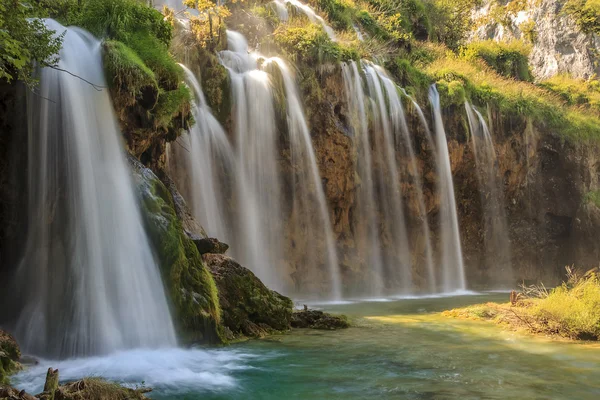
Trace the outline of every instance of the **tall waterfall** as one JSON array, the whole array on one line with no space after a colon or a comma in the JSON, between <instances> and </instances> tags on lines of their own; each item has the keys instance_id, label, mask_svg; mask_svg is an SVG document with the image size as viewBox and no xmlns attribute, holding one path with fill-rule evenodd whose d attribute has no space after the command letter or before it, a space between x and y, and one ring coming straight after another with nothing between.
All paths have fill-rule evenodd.
<instances>
[{"instance_id":1,"label":"tall waterfall","mask_svg":"<svg viewBox=\"0 0 600 400\"><path fill-rule=\"evenodd\" d=\"M236 210L237 234L232 252L243 263L248 266L269 286L281 290L285 289L283 266L284 236L284 225L282 219L282 179L279 170L279 154L277 146L278 140L272 87L269 75L257 67L257 54L249 54L246 39L239 32L227 31L228 49L220 53L220 57L230 76L234 108L233 115L235 154L238 161L236 175Z\"/></svg>"},{"instance_id":2,"label":"tall waterfall","mask_svg":"<svg viewBox=\"0 0 600 400\"><path fill-rule=\"evenodd\" d=\"M443 123L439 94L435 85L431 85L429 92L429 98L433 110L436 146L437 150L437 165L439 173L439 179L440 213L439 217L440 223L441 249L442 279L443 290L447 292L466 289L466 282L460 237L452 173L446 135Z\"/></svg>"},{"instance_id":3,"label":"tall waterfall","mask_svg":"<svg viewBox=\"0 0 600 400\"><path fill-rule=\"evenodd\" d=\"M387 292L400 290L404 293L411 292L413 285L411 247L404 210L399 167L400 158L407 160L410 178L414 183L416 198L423 238L423 249L427 288L432 293L436 288L436 281L428 220L422 192L422 183L418 169L411 139L397 87L382 68L364 60L362 66L366 77L368 98L365 96L359 71L355 62L342 65L342 71L350 114L356 116L351 122L357 137L357 172L362 181L359 189L357 219L362 227L358 230L366 257L373 271L373 286L376 294L381 294L384 287ZM367 109L373 117L372 136L369 132Z\"/></svg>"},{"instance_id":4,"label":"tall waterfall","mask_svg":"<svg viewBox=\"0 0 600 400\"><path fill-rule=\"evenodd\" d=\"M17 323L16 336L26 352L53 357L68 357L107 353L123 348L169 346L177 343L158 269L145 233L124 154L121 148L121 138L107 89L98 89L70 74L50 68L40 70L39 94L28 97L29 152L28 235L23 258L16 273L15 285L24 285L16 290L22 297L20 319ZM53 20L46 20L47 26L59 34L66 31L58 67L104 88L100 42L83 30L76 28L65 28Z\"/></svg>"},{"instance_id":5,"label":"tall waterfall","mask_svg":"<svg viewBox=\"0 0 600 400\"><path fill-rule=\"evenodd\" d=\"M193 91L195 102L193 113L195 123L186 134L179 137L175 143L168 144L167 157L167 166L180 191L191 205L192 211L205 229L211 235L230 243L234 240L231 217L228 206L234 190L235 155L224 130L214 116L207 104L200 84L193 73L186 66L180 65L184 70L187 84Z\"/></svg>"},{"instance_id":6,"label":"tall waterfall","mask_svg":"<svg viewBox=\"0 0 600 400\"><path fill-rule=\"evenodd\" d=\"M285 62L279 58L273 57L265 61L265 67L272 63L276 64L282 77L286 96L287 123L290 144L289 149L291 157L290 161L293 169L291 182L293 195L292 212L292 219L296 227L295 232L302 235L305 248L303 252L306 258L302 262L306 265L318 265L324 262L329 273L330 287L331 291L329 295L330 299L339 300L342 296L341 283L338 258L325 196L309 132L300 98L291 72ZM320 254L326 253L326 260L320 260ZM316 208L317 218L311 217Z\"/></svg>"},{"instance_id":7,"label":"tall waterfall","mask_svg":"<svg viewBox=\"0 0 600 400\"><path fill-rule=\"evenodd\" d=\"M335 240L316 158L298 91L291 70L280 58L267 58L249 50L245 38L237 32L227 31L228 49L220 53L220 58L230 75L233 100L233 146L230 145L225 133L211 113L203 97L200 85L192 72L186 69L187 81L196 94L195 116L197 123L188 134L170 146L169 167L184 195L192 200L194 214L207 229L208 234L221 237L232 244L232 254L256 273L268 286L304 297L338 299L342 297L340 273ZM275 106L276 101L274 81L280 77L285 99L285 116L278 118ZM296 277L292 283L291 273Z\"/></svg>"},{"instance_id":8,"label":"tall waterfall","mask_svg":"<svg viewBox=\"0 0 600 400\"><path fill-rule=\"evenodd\" d=\"M502 284L512 284L511 254L506 215L504 205L504 194L501 185L493 139L487 124L481 113L472 105L466 102L465 107L471 133L471 141L476 163L476 170L481 198L485 232L484 236L485 260L486 269L494 282Z\"/></svg>"}]
</instances>

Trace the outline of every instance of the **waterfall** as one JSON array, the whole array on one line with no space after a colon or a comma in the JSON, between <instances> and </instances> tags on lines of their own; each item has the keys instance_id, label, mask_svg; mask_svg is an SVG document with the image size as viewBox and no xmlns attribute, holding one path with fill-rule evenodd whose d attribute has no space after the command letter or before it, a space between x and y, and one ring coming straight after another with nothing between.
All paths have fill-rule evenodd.
<instances>
[{"instance_id":1,"label":"waterfall","mask_svg":"<svg viewBox=\"0 0 600 400\"><path fill-rule=\"evenodd\" d=\"M227 69L231 79L233 102L234 152L237 165L231 168L235 177L233 187L234 195L212 194L213 198L221 199L234 198L234 204L229 208L234 228L231 235L232 252L240 261L251 268L267 285L286 292L295 291L298 295L334 299L341 299L341 281L335 240L316 158L301 102L292 72L282 59L267 58L249 50L245 38L237 32L227 31L228 49L220 53L221 62ZM287 128L278 125L277 111L274 106L276 99L274 81L280 78L286 102L281 109L285 111L284 122ZM203 204L204 214L194 211L202 224L207 215L216 213ZM279 134L280 129L287 130L288 137ZM321 294L327 286L327 295ZM293 283L290 276L295 270ZM207 190L201 187L197 191Z\"/></svg>"},{"instance_id":2,"label":"waterfall","mask_svg":"<svg viewBox=\"0 0 600 400\"><path fill-rule=\"evenodd\" d=\"M28 95L29 158L28 235L23 258L16 272L15 283L23 286L16 290L23 298L21 316L14 331L25 352L52 357L70 357L113 352L119 349L139 347L174 346L176 340L160 275L145 232L124 154L121 148L121 138L104 78L101 57L101 43L88 33L78 28L66 28L52 20L46 20L46 25L59 33L65 32L59 67L101 87L97 88L70 74L50 68L40 69L38 95Z\"/></svg>"},{"instance_id":3,"label":"waterfall","mask_svg":"<svg viewBox=\"0 0 600 400\"><path fill-rule=\"evenodd\" d=\"M373 163L378 172L374 174L376 191L378 200L382 226L382 243L384 247L384 264L385 281L389 289L401 288L403 293L409 293L412 288L412 266L410 249L400 183L400 176L395 148L394 123L391 119L387 107L386 96L380 74L375 65L365 61L362 66L366 76L373 120L374 139L372 144L373 154Z\"/></svg>"},{"instance_id":4,"label":"waterfall","mask_svg":"<svg viewBox=\"0 0 600 400\"><path fill-rule=\"evenodd\" d=\"M342 296L338 258L325 196L321 181L308 127L305 118L304 113L297 89L291 73L286 64L279 58L274 57L265 61L265 66L272 62L277 65L282 76L286 95L286 105L290 142L291 162L294 169L293 196L293 209L297 214L296 223L304 225L302 232L306 239L306 254L309 258L304 262L308 265L317 265L321 262L314 250L318 248L320 242L319 237L324 236L325 241L323 250L326 254L326 264L331 284L330 299L339 300ZM309 217L315 210L316 205L318 218Z\"/></svg>"},{"instance_id":5,"label":"waterfall","mask_svg":"<svg viewBox=\"0 0 600 400\"><path fill-rule=\"evenodd\" d=\"M443 291L466 290L466 280L461 246L455 197L449 153L446 136L443 124L439 94L435 85L431 85L429 92L429 98L433 110L435 134L437 153L437 164L439 175L438 192L440 196L440 211L439 215L440 225L441 247L442 281Z\"/></svg>"},{"instance_id":6,"label":"waterfall","mask_svg":"<svg viewBox=\"0 0 600 400\"><path fill-rule=\"evenodd\" d=\"M371 284L373 291L383 287L383 265L379 235L379 227L377 205L375 199L370 140L368 122L368 117L366 111L366 101L361 79L356 63L352 61L349 65L344 63L342 67L346 98L349 106L349 113L350 117L356 116L351 122L354 132L357 151L357 173L361 180L358 191L356 235L359 239L357 244L366 255L366 263L373 270Z\"/></svg>"},{"instance_id":7,"label":"waterfall","mask_svg":"<svg viewBox=\"0 0 600 400\"><path fill-rule=\"evenodd\" d=\"M237 161L236 180L236 235L234 239L235 247L232 252L243 264L248 266L270 287L280 290L285 289L283 272L284 226L282 222L282 184L278 165L277 132L272 87L269 76L266 72L257 69L257 54L249 54L246 39L239 32L227 31L228 49L220 53L221 62L228 70L231 81L233 104L233 124L235 135L235 152Z\"/></svg>"},{"instance_id":8,"label":"waterfall","mask_svg":"<svg viewBox=\"0 0 600 400\"><path fill-rule=\"evenodd\" d=\"M234 153L225 132L208 107L200 84L193 73L185 66L180 64L184 70L188 86L192 89L195 100L193 111L195 123L186 134L179 137L175 143L168 144L169 148L167 152L167 167L171 176L175 181L180 191L189 202L193 213L209 234L229 243L234 239L231 230L232 223L228 209L228 203L231 198L234 184L233 179L236 166Z\"/></svg>"},{"instance_id":9,"label":"waterfall","mask_svg":"<svg viewBox=\"0 0 600 400\"><path fill-rule=\"evenodd\" d=\"M335 32L331 26L327 24L325 20L315 12L313 8L308 5L303 3L298 0L274 0L275 5L276 4L278 15L282 21L287 21L288 17L287 9L286 4L290 4L297 10L304 14L308 18L310 22L320 24L331 40L336 41L336 36ZM283 9L287 10L284 14Z\"/></svg>"},{"instance_id":10,"label":"waterfall","mask_svg":"<svg viewBox=\"0 0 600 400\"><path fill-rule=\"evenodd\" d=\"M486 256L486 266L493 278L493 281L508 284L512 284L512 274L510 244L508 234L507 221L504 206L504 195L501 184L494 145L491 133L481 113L466 101L465 106L471 133L471 142L476 164L476 171L480 190L485 231L484 236L484 241Z\"/></svg>"}]
</instances>

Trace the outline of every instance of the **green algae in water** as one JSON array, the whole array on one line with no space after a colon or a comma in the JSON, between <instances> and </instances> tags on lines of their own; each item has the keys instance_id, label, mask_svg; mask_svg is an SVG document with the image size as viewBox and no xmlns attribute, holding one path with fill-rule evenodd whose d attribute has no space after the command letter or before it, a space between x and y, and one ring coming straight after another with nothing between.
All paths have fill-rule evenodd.
<instances>
[{"instance_id":1,"label":"green algae in water","mask_svg":"<svg viewBox=\"0 0 600 400\"><path fill-rule=\"evenodd\" d=\"M455 319L441 316L439 311L490 301L507 301L508 294L403 300L387 302L367 302L323 307L328 311L348 315L355 326L339 331L297 330L290 334L280 335L212 350L188 350L174 349L151 355L140 352L117 362L122 370L102 369L107 361L99 361L89 368L101 376L107 373L132 386L144 381L147 386L155 388L150 397L157 399L444 399L598 399L600 395L600 345L595 343L562 342L504 330L492 322ZM63 368L61 374L71 373L72 378L83 370ZM38 380L43 386L43 376L48 365L44 363L41 367ZM21 375L23 382L32 382L31 376Z\"/></svg>"}]
</instances>

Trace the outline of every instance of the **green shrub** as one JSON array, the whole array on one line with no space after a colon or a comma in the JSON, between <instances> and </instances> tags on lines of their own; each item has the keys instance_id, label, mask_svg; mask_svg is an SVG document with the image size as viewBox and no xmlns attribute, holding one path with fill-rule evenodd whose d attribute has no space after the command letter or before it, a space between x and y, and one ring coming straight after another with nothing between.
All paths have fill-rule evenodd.
<instances>
[{"instance_id":1,"label":"green shrub","mask_svg":"<svg viewBox=\"0 0 600 400\"><path fill-rule=\"evenodd\" d=\"M461 49L461 54L464 59L471 61L478 58L483 60L501 75L525 81L531 81L532 78L528 62L528 57L531 50L530 46L519 40L515 40L508 42L499 42L492 40L481 41L473 42Z\"/></svg>"},{"instance_id":2,"label":"green shrub","mask_svg":"<svg viewBox=\"0 0 600 400\"><path fill-rule=\"evenodd\" d=\"M155 127L165 129L169 128L174 120L180 120L182 116L190 114L191 110L191 93L189 89L186 85L180 85L178 88L170 91L160 90L157 104L152 111ZM192 123L191 118L189 123Z\"/></svg>"},{"instance_id":3,"label":"green shrub","mask_svg":"<svg viewBox=\"0 0 600 400\"><path fill-rule=\"evenodd\" d=\"M573 18L580 29L586 33L591 33L600 34L600 0L568 0L564 7L564 11Z\"/></svg>"},{"instance_id":4,"label":"green shrub","mask_svg":"<svg viewBox=\"0 0 600 400\"><path fill-rule=\"evenodd\" d=\"M360 57L358 50L332 41L321 27L315 24L304 24L300 25L288 24L278 26L274 34L276 44L284 50L293 61L301 61L305 63L320 63L335 62L353 60L358 60Z\"/></svg>"},{"instance_id":5,"label":"green shrub","mask_svg":"<svg viewBox=\"0 0 600 400\"><path fill-rule=\"evenodd\" d=\"M566 75L557 75L540 83L541 86L559 96L570 105L583 107L600 114L600 82L597 80L574 79Z\"/></svg>"},{"instance_id":6,"label":"green shrub","mask_svg":"<svg viewBox=\"0 0 600 400\"><path fill-rule=\"evenodd\" d=\"M172 38L172 25L165 21L162 13L146 5L146 3L135 0L87 0L84 4L81 16L77 24L86 29L96 36L102 38L106 37L121 41L129 45L133 35L141 33L154 37L164 46L168 46Z\"/></svg>"},{"instance_id":7,"label":"green shrub","mask_svg":"<svg viewBox=\"0 0 600 400\"><path fill-rule=\"evenodd\" d=\"M353 16L355 12L353 2L346 0L316 0L316 5L327 14L328 19L331 23L333 28L339 30L347 30L352 29L353 23Z\"/></svg>"},{"instance_id":8,"label":"green shrub","mask_svg":"<svg viewBox=\"0 0 600 400\"><path fill-rule=\"evenodd\" d=\"M153 71L160 86L166 90L173 90L177 88L183 80L183 70L178 64L168 51L168 47L156 38L142 33L134 33L130 38L128 44L139 56L149 68Z\"/></svg>"},{"instance_id":9,"label":"green shrub","mask_svg":"<svg viewBox=\"0 0 600 400\"><path fill-rule=\"evenodd\" d=\"M592 272L582 277L571 275L568 281L551 291L548 297L539 300L535 303L533 314L547 326L549 330L564 336L576 339L591 339L596 340L600 339L600 279L596 273Z\"/></svg>"}]
</instances>

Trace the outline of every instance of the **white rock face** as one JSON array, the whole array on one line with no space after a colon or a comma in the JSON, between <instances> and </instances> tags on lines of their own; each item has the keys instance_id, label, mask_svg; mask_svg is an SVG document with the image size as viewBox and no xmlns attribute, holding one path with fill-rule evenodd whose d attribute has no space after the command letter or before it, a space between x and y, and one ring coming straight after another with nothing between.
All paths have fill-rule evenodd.
<instances>
[{"instance_id":1,"label":"white rock face","mask_svg":"<svg viewBox=\"0 0 600 400\"><path fill-rule=\"evenodd\" d=\"M477 40L492 39L498 41L523 38L524 34L520 28L521 24L534 21L536 36L529 59L532 72L536 80L543 80L561 73L566 73L576 78L588 78L595 74L600 74L600 38L596 35L581 32L572 18L563 12L564 0L530 0L525 10L508 17L509 23L506 27L494 21L481 24L476 24L477 28L471 33L470 40ZM475 21L484 20L489 14L495 1L487 0L482 7L475 10L473 15Z\"/></svg>"}]
</instances>

